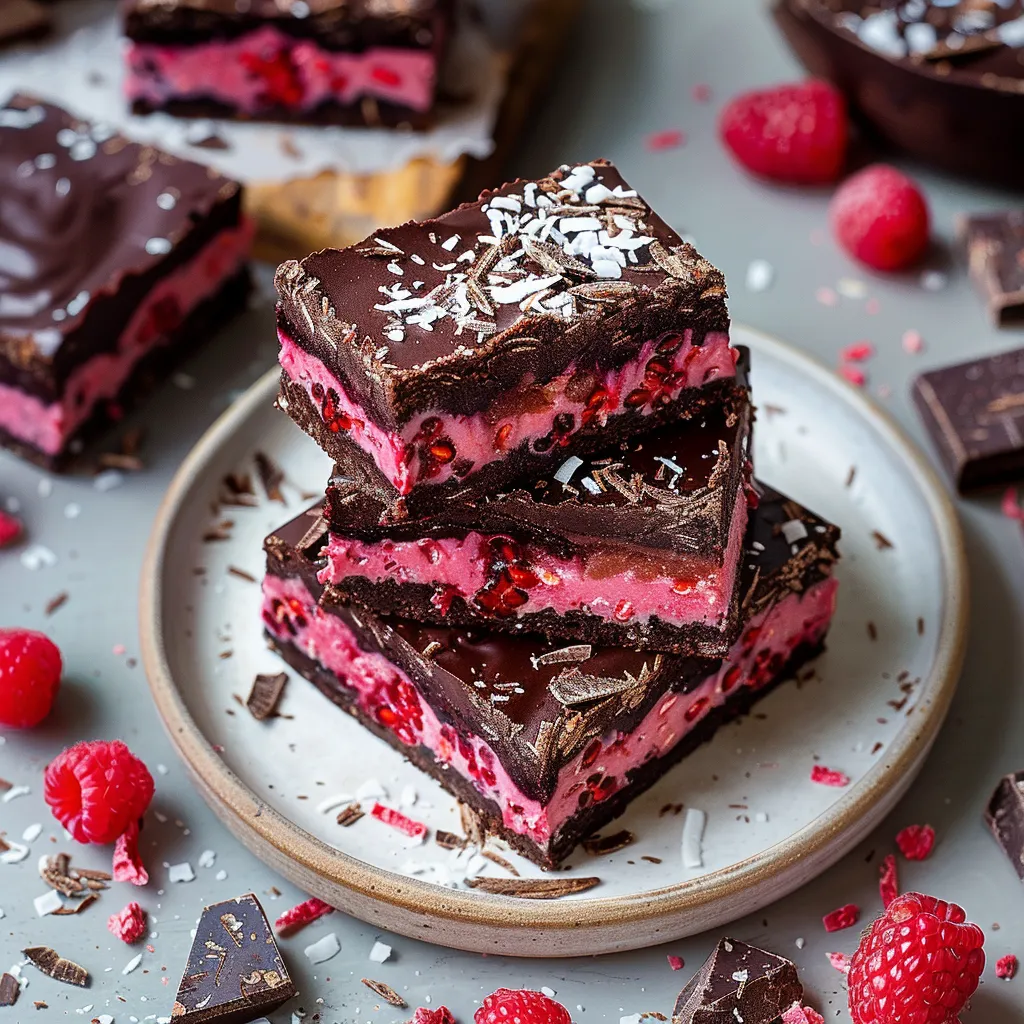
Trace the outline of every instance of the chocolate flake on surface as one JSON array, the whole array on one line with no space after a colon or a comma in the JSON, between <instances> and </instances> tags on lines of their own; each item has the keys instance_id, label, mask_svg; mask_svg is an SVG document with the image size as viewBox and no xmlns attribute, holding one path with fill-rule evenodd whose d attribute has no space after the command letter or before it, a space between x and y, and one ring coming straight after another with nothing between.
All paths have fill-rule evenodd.
<instances>
[{"instance_id":1,"label":"chocolate flake on surface","mask_svg":"<svg viewBox=\"0 0 1024 1024\"><path fill-rule=\"evenodd\" d=\"M624 829L616 833L605 836L593 836L586 839L581 843L584 850L593 855L598 856L614 853L632 844L636 838L634 834L628 830Z\"/></svg>"},{"instance_id":2,"label":"chocolate flake on surface","mask_svg":"<svg viewBox=\"0 0 1024 1024\"><path fill-rule=\"evenodd\" d=\"M871 535L875 542L877 550L881 550L892 549L894 546L892 542L880 531L874 530Z\"/></svg>"},{"instance_id":3,"label":"chocolate flake on surface","mask_svg":"<svg viewBox=\"0 0 1024 1024\"><path fill-rule=\"evenodd\" d=\"M245 703L253 718L260 721L276 716L277 708L282 697L288 680L288 674L281 672L274 675L259 674L255 676L250 693Z\"/></svg>"},{"instance_id":4,"label":"chocolate flake on surface","mask_svg":"<svg viewBox=\"0 0 1024 1024\"><path fill-rule=\"evenodd\" d=\"M277 1008L296 994L296 989L282 958L268 921L255 895L251 893L204 908L171 1013L172 1018L186 1024L196 1024L250 1021Z\"/></svg>"},{"instance_id":5,"label":"chocolate flake on surface","mask_svg":"<svg viewBox=\"0 0 1024 1024\"><path fill-rule=\"evenodd\" d=\"M44 946L36 946L23 949L23 954L42 972L57 981L81 987L88 987L90 980L89 973L85 968L59 955L54 949Z\"/></svg>"},{"instance_id":6,"label":"chocolate flake on surface","mask_svg":"<svg viewBox=\"0 0 1024 1024\"><path fill-rule=\"evenodd\" d=\"M0 1007L9 1007L15 1005L20 993L20 986L17 979L11 974L5 972L0 977Z\"/></svg>"},{"instance_id":7,"label":"chocolate flake on surface","mask_svg":"<svg viewBox=\"0 0 1024 1024\"><path fill-rule=\"evenodd\" d=\"M514 878L508 879L483 876L467 879L466 884L469 888L477 889L490 894L528 899L555 899L589 890L600 884L600 878L594 876L557 878Z\"/></svg>"},{"instance_id":8,"label":"chocolate flake on surface","mask_svg":"<svg viewBox=\"0 0 1024 1024\"><path fill-rule=\"evenodd\" d=\"M255 576L244 570L236 566L230 565L227 570L228 574L241 579L247 582L254 583L258 582Z\"/></svg>"},{"instance_id":9,"label":"chocolate flake on surface","mask_svg":"<svg viewBox=\"0 0 1024 1024\"><path fill-rule=\"evenodd\" d=\"M505 858L490 850L485 849L479 852L485 858L508 871L512 876L519 877L519 872L513 864Z\"/></svg>"},{"instance_id":10,"label":"chocolate flake on surface","mask_svg":"<svg viewBox=\"0 0 1024 1024\"><path fill-rule=\"evenodd\" d=\"M281 488L285 478L284 471L265 452L259 451L254 454L254 459L260 480L268 499L282 504L286 504Z\"/></svg>"},{"instance_id":11,"label":"chocolate flake on surface","mask_svg":"<svg viewBox=\"0 0 1024 1024\"><path fill-rule=\"evenodd\" d=\"M361 982L368 988L390 1005L399 1008L405 1008L409 1005L395 990L385 983L367 978L362 978Z\"/></svg>"},{"instance_id":12,"label":"chocolate flake on surface","mask_svg":"<svg viewBox=\"0 0 1024 1024\"><path fill-rule=\"evenodd\" d=\"M359 821L365 814L358 802L347 805L338 814L336 820L338 824L344 827L348 827Z\"/></svg>"},{"instance_id":13,"label":"chocolate flake on surface","mask_svg":"<svg viewBox=\"0 0 1024 1024\"><path fill-rule=\"evenodd\" d=\"M80 913L99 899L97 892L88 892L81 900L74 904L69 905L65 905L50 912L55 916L67 916L76 915Z\"/></svg>"},{"instance_id":14,"label":"chocolate flake on surface","mask_svg":"<svg viewBox=\"0 0 1024 1024\"><path fill-rule=\"evenodd\" d=\"M67 591L62 591L49 600L45 606L44 611L47 616L54 614L58 610L68 601L69 595Z\"/></svg>"},{"instance_id":15,"label":"chocolate flake on surface","mask_svg":"<svg viewBox=\"0 0 1024 1024\"><path fill-rule=\"evenodd\" d=\"M464 849L468 842L465 837L461 837L456 834L446 830L440 829L435 830L435 841L438 846L447 850L460 849Z\"/></svg>"}]
</instances>

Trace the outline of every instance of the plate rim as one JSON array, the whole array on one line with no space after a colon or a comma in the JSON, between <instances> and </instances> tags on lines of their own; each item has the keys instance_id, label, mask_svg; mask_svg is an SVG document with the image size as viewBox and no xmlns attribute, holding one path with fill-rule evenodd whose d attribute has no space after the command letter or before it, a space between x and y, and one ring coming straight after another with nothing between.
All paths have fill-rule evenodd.
<instances>
[{"instance_id":1,"label":"plate rim","mask_svg":"<svg viewBox=\"0 0 1024 1024\"><path fill-rule=\"evenodd\" d=\"M640 892L563 902L522 900L447 888L372 865L324 842L263 801L221 759L190 714L168 665L162 631L161 595L167 543L181 504L209 461L259 405L272 401L280 371L273 366L212 423L179 466L158 508L146 547L140 582L140 652L151 694L173 745L199 785L203 797L239 838L255 840L261 860L269 847L300 869L305 879L318 878L332 887L414 914L506 932L594 929L697 913L748 890L785 877L797 860L814 861L818 875L847 851L830 856L829 849L875 811L890 793L906 788L920 770L948 712L965 659L969 614L969 577L961 527L954 504L927 457L888 411L825 367L818 359L770 334L742 324L732 324L734 345L753 340L755 349L767 350L849 405L869 423L907 467L935 525L946 588L932 671L922 680L920 714L899 732L887 749L890 756L873 766L841 799L782 840L752 856L699 877ZM674 937L660 932L655 942ZM430 935L441 940L439 929Z\"/></svg>"}]
</instances>

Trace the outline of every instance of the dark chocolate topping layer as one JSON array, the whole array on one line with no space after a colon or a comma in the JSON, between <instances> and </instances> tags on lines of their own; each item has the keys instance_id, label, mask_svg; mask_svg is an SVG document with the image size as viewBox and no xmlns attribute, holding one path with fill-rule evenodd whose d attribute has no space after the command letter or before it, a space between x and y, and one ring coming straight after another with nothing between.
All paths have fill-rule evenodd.
<instances>
[{"instance_id":1,"label":"dark chocolate topping layer","mask_svg":"<svg viewBox=\"0 0 1024 1024\"><path fill-rule=\"evenodd\" d=\"M276 281L281 297L278 322L283 332L324 362L377 423L392 430L420 410L436 407L467 415L489 407L520 384L528 372L532 384L544 384L574 365L579 371L620 366L636 356L643 344L667 332L692 329L694 344L701 344L707 332L728 330L723 276L661 220L607 161L598 161L572 168L566 165L538 182L515 181L433 220L386 229L350 248L326 250L280 265Z\"/></svg>"},{"instance_id":2,"label":"dark chocolate topping layer","mask_svg":"<svg viewBox=\"0 0 1024 1024\"><path fill-rule=\"evenodd\" d=\"M106 125L82 121L58 107L24 96L16 96L0 109L0 179L6 183L0 206L0 380L20 373L15 383L52 400L58 382L88 353L113 349L125 324L156 279L187 260L221 228L238 224L240 186L209 168L171 156L151 146L132 143Z\"/></svg>"},{"instance_id":3,"label":"dark chocolate topping layer","mask_svg":"<svg viewBox=\"0 0 1024 1024\"><path fill-rule=\"evenodd\" d=\"M381 619L362 608L324 604L355 632L363 649L379 651L414 679L431 706L454 725L465 721L474 732L488 737L516 784L529 796L544 800L556 782L558 770L594 737L604 734L614 721L616 728L629 732L670 687L687 693L720 664L714 660L550 642L540 637L438 627L394 619ZM767 492L753 517L743 569L743 615L751 616L791 592L800 592L831 573L838 530L773 492ZM288 523L265 541L270 574L301 577L315 597L323 592L315 576L325 536L309 529L321 515L318 507ZM791 542L783 534L781 525L795 519L803 523L805 535Z\"/></svg>"},{"instance_id":4,"label":"dark chocolate topping layer","mask_svg":"<svg viewBox=\"0 0 1024 1024\"><path fill-rule=\"evenodd\" d=\"M313 39L325 49L348 52L380 47L433 50L440 45L453 10L452 0L127 0L125 7L125 34L133 41L169 45L196 45L217 38L233 38L268 24L291 36Z\"/></svg>"},{"instance_id":5,"label":"dark chocolate topping layer","mask_svg":"<svg viewBox=\"0 0 1024 1024\"><path fill-rule=\"evenodd\" d=\"M371 477L363 461L354 458L336 466L327 491L327 513L336 534L368 542L463 536L469 532L505 534L524 543L538 543L562 558L572 557L587 541L598 539L625 544L636 553L647 547L686 555L703 553L719 563L726 544L736 492L749 465L751 411L745 392L732 403L706 409L691 420L675 422L652 433L634 435L589 457L571 456L550 476L508 492L451 500L434 516L386 524L392 504L392 496ZM749 352L743 350L738 383L745 386Z\"/></svg>"}]
</instances>

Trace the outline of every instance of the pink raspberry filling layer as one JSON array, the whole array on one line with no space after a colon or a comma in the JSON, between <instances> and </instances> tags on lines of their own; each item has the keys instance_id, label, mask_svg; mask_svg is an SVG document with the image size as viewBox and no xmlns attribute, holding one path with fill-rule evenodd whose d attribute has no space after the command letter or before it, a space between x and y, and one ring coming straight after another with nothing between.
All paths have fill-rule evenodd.
<instances>
[{"instance_id":1,"label":"pink raspberry filling layer","mask_svg":"<svg viewBox=\"0 0 1024 1024\"><path fill-rule=\"evenodd\" d=\"M463 735L438 719L411 679L379 653L363 651L343 619L320 608L301 579L270 576L264 579L263 621L272 635L292 645L339 678L339 683L354 693L363 713L390 729L403 744L431 749L438 763L461 774L482 796L499 806L505 826L543 846L581 809L607 798L628 782L627 775L648 761L667 754L712 711L727 702L742 686L760 690L774 680L794 651L803 644L818 644L826 632L834 612L837 582L829 577L800 594L792 593L753 618L720 667L690 693L667 692L631 733L613 732L593 741L560 771L552 797L543 803L523 795L485 740L475 735Z\"/></svg>"},{"instance_id":2,"label":"pink raspberry filling layer","mask_svg":"<svg viewBox=\"0 0 1024 1024\"><path fill-rule=\"evenodd\" d=\"M508 537L471 532L465 537L381 542L370 544L332 534L326 547L327 565L317 576L322 584L336 584L353 575L376 582L394 578L400 584L429 584L437 589L432 601L443 615L456 595L484 615L519 616L550 609L560 615L577 610L620 623L645 622L655 615L667 623L724 625L729 609L748 516L746 493L742 486L738 491L731 522L727 549L720 565L692 556L653 555L670 572L653 576L641 568L653 556L645 548L621 546L621 560L631 566L619 574L594 574L584 556L564 560L531 545L517 545ZM608 541L588 538L604 561L609 552ZM506 567L498 579L492 571L496 551L502 552L501 565Z\"/></svg>"},{"instance_id":3,"label":"pink raspberry filling layer","mask_svg":"<svg viewBox=\"0 0 1024 1024\"><path fill-rule=\"evenodd\" d=\"M173 99L208 99L218 101L250 115L275 105L308 112L328 101L350 106L366 95L417 111L429 111L434 99L437 63L431 51L380 47L357 53L329 51L309 40L292 37L269 24L232 40L212 40L193 46L130 43L127 53L127 75L125 89L129 100L142 100L158 107Z\"/></svg>"},{"instance_id":4,"label":"pink raspberry filling layer","mask_svg":"<svg viewBox=\"0 0 1024 1024\"><path fill-rule=\"evenodd\" d=\"M153 350L168 342L168 337L196 306L216 293L226 280L237 273L250 254L255 225L246 219L240 226L220 232L190 261L158 281L137 309L121 334L115 351L98 354L75 368L66 381L63 394L58 401L50 403L0 382L0 427L13 437L49 455L58 454L72 435L89 417L100 402L115 398L141 359Z\"/></svg>"},{"instance_id":5,"label":"pink raspberry filling layer","mask_svg":"<svg viewBox=\"0 0 1024 1024\"><path fill-rule=\"evenodd\" d=\"M499 461L522 444L550 438L549 447L565 446L576 431L594 422L603 426L609 417L622 410L636 410L650 416L656 406L677 400L683 390L700 387L716 379L734 377L738 351L730 347L727 333L709 332L701 345L694 345L690 329L647 341L634 361L604 373L589 396L581 400L570 399L566 389L578 370L574 364L544 387L549 406L541 411L519 411L495 422L488 411L462 416L440 411L424 411L397 430L386 429L373 422L331 371L281 330L279 361L289 380L303 387L330 432L345 433L368 454L401 495L409 494L417 483L441 484L452 476L456 466L470 466L459 474L464 479L491 462Z\"/></svg>"}]
</instances>

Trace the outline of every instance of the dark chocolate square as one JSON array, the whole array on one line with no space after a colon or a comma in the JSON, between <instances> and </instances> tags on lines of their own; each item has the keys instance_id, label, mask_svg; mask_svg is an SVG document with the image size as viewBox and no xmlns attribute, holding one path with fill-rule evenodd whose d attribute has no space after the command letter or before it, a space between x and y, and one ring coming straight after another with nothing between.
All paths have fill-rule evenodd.
<instances>
[{"instance_id":1,"label":"dark chocolate square","mask_svg":"<svg viewBox=\"0 0 1024 1024\"><path fill-rule=\"evenodd\" d=\"M966 247L970 275L977 289L986 303L993 322L998 326L1024 323L1024 209L989 214L964 217L960 223L960 233Z\"/></svg>"}]
</instances>

